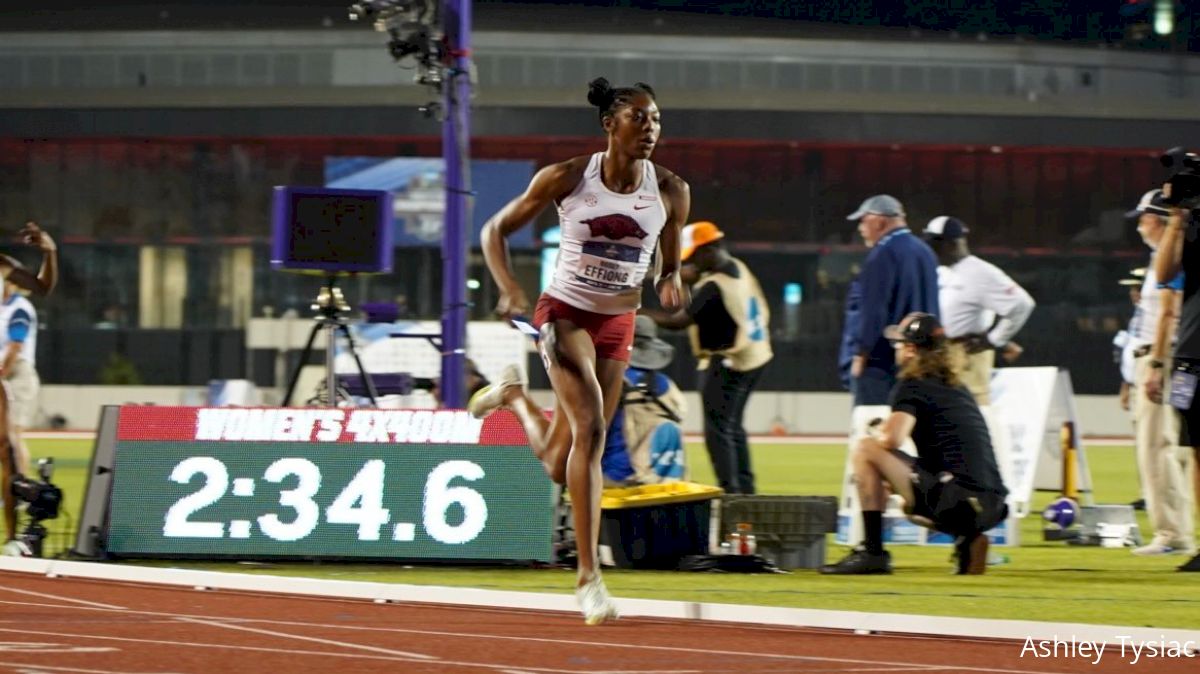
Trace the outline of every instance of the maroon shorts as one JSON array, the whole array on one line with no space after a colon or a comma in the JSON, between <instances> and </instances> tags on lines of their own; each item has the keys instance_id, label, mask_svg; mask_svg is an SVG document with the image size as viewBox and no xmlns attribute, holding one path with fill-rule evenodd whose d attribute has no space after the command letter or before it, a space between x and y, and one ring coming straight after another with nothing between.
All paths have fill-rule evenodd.
<instances>
[{"instance_id":1,"label":"maroon shorts","mask_svg":"<svg viewBox=\"0 0 1200 674\"><path fill-rule=\"evenodd\" d=\"M629 362L632 348L636 311L613 315L596 313L580 309L547 294L543 294L539 298L534 312L533 325L540 329L542 325L555 320L567 320L587 332L591 338L595 348L597 358Z\"/></svg>"}]
</instances>

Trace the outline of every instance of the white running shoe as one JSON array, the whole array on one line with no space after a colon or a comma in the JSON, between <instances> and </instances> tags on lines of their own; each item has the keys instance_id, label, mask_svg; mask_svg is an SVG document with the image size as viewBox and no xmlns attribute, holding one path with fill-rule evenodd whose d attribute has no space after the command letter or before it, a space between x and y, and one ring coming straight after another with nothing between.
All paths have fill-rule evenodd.
<instances>
[{"instance_id":1,"label":"white running shoe","mask_svg":"<svg viewBox=\"0 0 1200 674\"><path fill-rule=\"evenodd\" d=\"M619 613L615 604L609 596L605 584L599 575L594 575L590 580L576 589L576 599L584 616L586 625L599 625L619 618Z\"/></svg>"},{"instance_id":2,"label":"white running shoe","mask_svg":"<svg viewBox=\"0 0 1200 674\"><path fill-rule=\"evenodd\" d=\"M1158 541L1153 541L1146 545L1133 549L1132 554L1140 556L1155 556L1179 554L1183 554L1187 552L1186 550L1174 547L1165 543Z\"/></svg>"},{"instance_id":3,"label":"white running shoe","mask_svg":"<svg viewBox=\"0 0 1200 674\"><path fill-rule=\"evenodd\" d=\"M32 557L32 551L23 541L15 540L11 540L4 544L0 551L0 555L4 556L25 557Z\"/></svg>"},{"instance_id":4,"label":"white running shoe","mask_svg":"<svg viewBox=\"0 0 1200 674\"><path fill-rule=\"evenodd\" d=\"M525 383L518 367L514 364L506 367L502 372L498 380L479 390L472 396L467 405L467 409L474 418L481 419L487 416L504 405L504 393L507 388L514 387L524 387Z\"/></svg>"}]
</instances>

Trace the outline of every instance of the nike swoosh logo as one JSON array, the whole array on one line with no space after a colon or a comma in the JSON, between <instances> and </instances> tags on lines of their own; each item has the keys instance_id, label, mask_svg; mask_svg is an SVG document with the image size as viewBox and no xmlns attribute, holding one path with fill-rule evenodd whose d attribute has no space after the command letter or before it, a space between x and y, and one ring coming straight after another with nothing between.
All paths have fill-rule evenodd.
<instances>
[{"instance_id":1,"label":"nike swoosh logo","mask_svg":"<svg viewBox=\"0 0 1200 674\"><path fill-rule=\"evenodd\" d=\"M633 206L634 210L642 210L646 208L650 208L651 206L652 205L648 205L642 206L635 205Z\"/></svg>"}]
</instances>

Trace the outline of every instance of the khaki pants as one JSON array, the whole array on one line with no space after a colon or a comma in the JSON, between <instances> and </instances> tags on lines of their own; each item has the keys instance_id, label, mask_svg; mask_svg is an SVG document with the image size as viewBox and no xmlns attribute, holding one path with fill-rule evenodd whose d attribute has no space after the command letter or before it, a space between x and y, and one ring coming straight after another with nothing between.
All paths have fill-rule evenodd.
<instances>
[{"instance_id":1,"label":"khaki pants","mask_svg":"<svg viewBox=\"0 0 1200 674\"><path fill-rule=\"evenodd\" d=\"M967 354L966 350L962 344L950 342L951 361L961 383L966 386L981 407L990 405L990 383L995 357L995 351L990 349L974 354Z\"/></svg>"},{"instance_id":2,"label":"khaki pants","mask_svg":"<svg viewBox=\"0 0 1200 674\"><path fill-rule=\"evenodd\" d=\"M1009 428L992 413L990 406L990 382L995 360L995 351L990 349L974 354L968 354L962 344L950 342L951 363L962 384L969 390L979 407L988 428L994 454L1002 480L1008 488L1013 489L1012 463L1010 459L1011 449L1011 437Z\"/></svg>"},{"instance_id":3,"label":"khaki pants","mask_svg":"<svg viewBox=\"0 0 1200 674\"><path fill-rule=\"evenodd\" d=\"M1175 414L1167 404L1154 404L1144 393L1145 383L1155 371L1149 367L1149 355L1135 359L1135 384L1138 393L1133 398L1136 440L1136 454L1146 502L1146 509L1155 542L1189 550L1195 548L1189 476L1192 462L1192 449L1177 446L1178 433ZM1164 400L1169 396L1168 391L1163 391Z\"/></svg>"},{"instance_id":4,"label":"khaki pants","mask_svg":"<svg viewBox=\"0 0 1200 674\"><path fill-rule=\"evenodd\" d=\"M4 382L8 397L9 405L9 418L12 423L23 428L28 428L34 423L38 407L38 396L40 389L40 379L34 367L26 360L17 358L11 372Z\"/></svg>"}]
</instances>

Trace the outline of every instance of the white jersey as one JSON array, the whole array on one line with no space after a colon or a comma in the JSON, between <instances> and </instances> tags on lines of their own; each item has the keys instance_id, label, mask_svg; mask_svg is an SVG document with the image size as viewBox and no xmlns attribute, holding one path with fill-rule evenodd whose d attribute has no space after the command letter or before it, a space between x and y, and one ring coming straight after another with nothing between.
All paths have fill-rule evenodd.
<instances>
[{"instance_id":1,"label":"white jersey","mask_svg":"<svg viewBox=\"0 0 1200 674\"><path fill-rule=\"evenodd\" d=\"M1175 284L1160 284L1156 276L1153 254L1145 270L1138 307L1135 317L1130 326L1131 336L1134 342L1134 348L1153 343L1156 337L1156 332L1159 320L1162 314L1162 290L1166 287L1178 292L1182 290L1181 281L1177 278ZM1175 317L1176 325L1172 327L1171 336L1175 334L1174 330L1178 323L1178 316Z\"/></svg>"},{"instance_id":2,"label":"white jersey","mask_svg":"<svg viewBox=\"0 0 1200 674\"><path fill-rule=\"evenodd\" d=\"M951 266L938 266L940 318L949 339L987 332L989 342L996 347L1005 345L1025 323L1035 306L1035 302L1028 293L999 268L973 255L969 255ZM1001 319L989 332L993 319L999 315Z\"/></svg>"},{"instance_id":3,"label":"white jersey","mask_svg":"<svg viewBox=\"0 0 1200 674\"><path fill-rule=\"evenodd\" d=\"M666 219L666 209L660 194L654 163L642 159L642 183L633 193L619 194L608 189L602 182L601 169L604 152L591 156L580 184L558 205L561 228L561 239L555 274L545 293L580 309L597 313L614 315L634 311L640 307L642 285Z\"/></svg>"},{"instance_id":4,"label":"white jersey","mask_svg":"<svg viewBox=\"0 0 1200 674\"><path fill-rule=\"evenodd\" d=\"M37 314L31 302L22 293L14 292L0 306L0 353L7 349L10 342L17 341L23 344L18 357L32 365L36 365Z\"/></svg>"}]
</instances>

